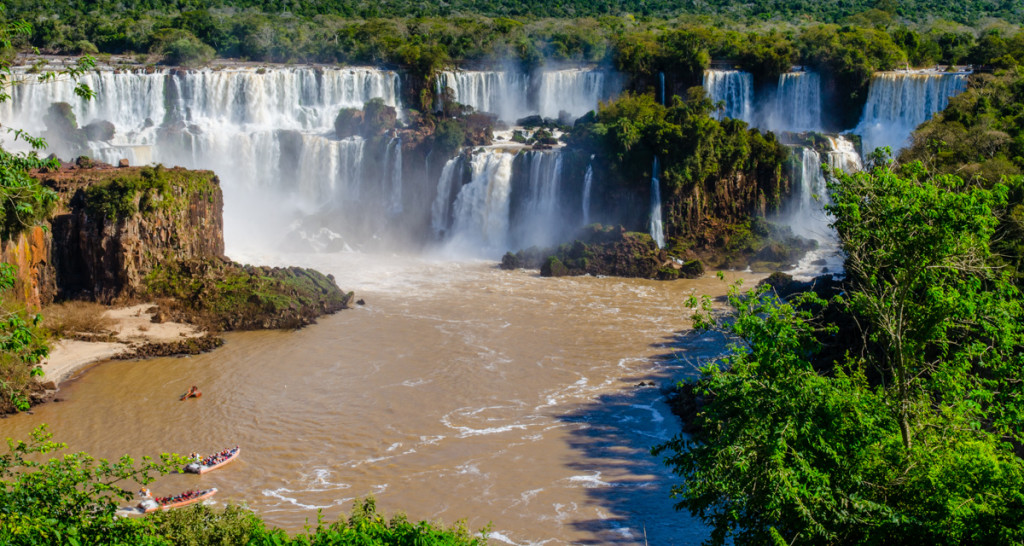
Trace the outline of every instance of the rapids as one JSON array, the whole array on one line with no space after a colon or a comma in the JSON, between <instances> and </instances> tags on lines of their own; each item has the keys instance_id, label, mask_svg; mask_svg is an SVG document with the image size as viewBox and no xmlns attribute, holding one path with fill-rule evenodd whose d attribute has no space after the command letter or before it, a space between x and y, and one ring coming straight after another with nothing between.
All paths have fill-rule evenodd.
<instances>
[{"instance_id":1,"label":"rapids","mask_svg":"<svg viewBox=\"0 0 1024 546\"><path fill-rule=\"evenodd\" d=\"M446 262L420 258L338 253L232 256L245 261L313 266L336 276L341 287L352 288L368 302L299 331L231 333L224 348L200 356L100 363L60 390L61 401L0 421L1 436L23 438L39 423L49 423L58 440L100 457L157 455L162 452L210 452L238 444L245 449L239 460L208 475L167 475L150 487L160 495L200 485L219 488L216 504L245 503L272 524L294 532L315 521L318 508L329 521L348 511L354 498L373 494L384 511L406 510L411 519L467 520L471 530L493 524L492 544L622 543L687 544L706 538L706 529L686 514L674 512L668 488L677 481L648 449L680 432L658 388L635 386L645 380L663 387L689 373L724 346L720 337L688 334L688 294L723 294L726 283L713 277L672 283L616 278L539 278L534 271L501 271L488 262ZM195 383L203 397L179 403L177 396Z\"/></svg>"}]
</instances>

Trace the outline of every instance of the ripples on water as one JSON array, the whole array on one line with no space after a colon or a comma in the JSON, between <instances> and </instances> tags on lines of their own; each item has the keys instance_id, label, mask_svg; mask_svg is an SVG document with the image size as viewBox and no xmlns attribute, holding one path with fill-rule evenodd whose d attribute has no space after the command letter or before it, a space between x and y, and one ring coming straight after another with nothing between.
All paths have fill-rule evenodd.
<instances>
[{"instance_id":1,"label":"ripples on water","mask_svg":"<svg viewBox=\"0 0 1024 546\"><path fill-rule=\"evenodd\" d=\"M722 349L718 337L680 333L689 325L684 301L689 294L723 294L726 284L714 278L668 282L593 277L544 279L529 271L500 271L489 262L459 263L348 253L328 255L234 256L249 262L302 264L334 274L343 290L353 289L368 302L299 331L232 333L221 350L193 357L103 363L62 389L63 402L39 407L33 414L0 421L2 436L24 437L39 423L49 423L58 440L101 457L214 450L237 444L246 448L239 461L206 476L177 475L160 478L152 489L170 493L200 484L220 487L216 502L246 503L273 525L296 531L315 520L319 508L330 521L349 510L352 499L373 494L384 511L406 510L411 519L467 520L472 530L493 523L492 544L626 543L685 544L701 541L707 531L686 514L673 512L668 490L674 479L647 450L679 432L658 388L636 386L642 380L667 386ZM176 397L194 383L205 396L182 403Z\"/></svg>"}]
</instances>

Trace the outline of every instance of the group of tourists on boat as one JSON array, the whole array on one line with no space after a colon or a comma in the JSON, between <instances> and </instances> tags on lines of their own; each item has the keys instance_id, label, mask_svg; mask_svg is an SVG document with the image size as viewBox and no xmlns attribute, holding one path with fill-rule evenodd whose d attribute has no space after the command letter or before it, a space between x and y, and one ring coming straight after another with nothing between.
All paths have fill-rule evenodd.
<instances>
[{"instance_id":1,"label":"group of tourists on boat","mask_svg":"<svg viewBox=\"0 0 1024 546\"><path fill-rule=\"evenodd\" d=\"M201 490L191 489L176 495L165 497L159 497L155 498L156 502L161 505L170 504L190 500L200 495Z\"/></svg>"},{"instance_id":2,"label":"group of tourists on boat","mask_svg":"<svg viewBox=\"0 0 1024 546\"><path fill-rule=\"evenodd\" d=\"M238 445L233 448L221 450L221 452L210 455L204 458L198 452L192 452L191 457L192 461L204 466L213 466L228 459L233 457L239 450Z\"/></svg>"}]
</instances>

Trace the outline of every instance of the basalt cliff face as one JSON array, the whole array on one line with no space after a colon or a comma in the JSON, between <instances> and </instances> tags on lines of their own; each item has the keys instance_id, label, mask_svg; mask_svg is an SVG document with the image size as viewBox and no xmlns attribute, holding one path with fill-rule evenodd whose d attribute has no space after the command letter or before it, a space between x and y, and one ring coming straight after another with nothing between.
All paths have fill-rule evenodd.
<instances>
[{"instance_id":1,"label":"basalt cliff face","mask_svg":"<svg viewBox=\"0 0 1024 546\"><path fill-rule=\"evenodd\" d=\"M53 241L51 255L55 275L58 298L86 298L106 303L143 297L148 293L144 277L161 263L200 257L220 257L224 255L222 210L223 202L218 179L212 172L143 167L113 168L108 167L74 168L68 166L52 173L39 173L39 179L59 193L61 202L51 222Z\"/></svg>"},{"instance_id":2,"label":"basalt cliff face","mask_svg":"<svg viewBox=\"0 0 1024 546\"><path fill-rule=\"evenodd\" d=\"M314 322L317 317L345 308L353 295L342 293L331 276L309 269L240 266L224 257L222 191L214 172L160 167L114 167L82 159L53 171L32 174L58 194L58 204L49 226L34 228L0 247L4 261L17 266L17 295L34 309L60 299L90 300L108 304L158 300L166 317L193 322L217 330L299 327Z\"/></svg>"}]
</instances>

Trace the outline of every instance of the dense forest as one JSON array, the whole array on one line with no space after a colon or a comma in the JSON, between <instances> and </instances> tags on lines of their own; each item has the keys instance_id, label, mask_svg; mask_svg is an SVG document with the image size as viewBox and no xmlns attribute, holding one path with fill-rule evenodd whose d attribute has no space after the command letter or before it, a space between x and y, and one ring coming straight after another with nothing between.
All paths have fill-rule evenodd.
<instances>
[{"instance_id":1,"label":"dense forest","mask_svg":"<svg viewBox=\"0 0 1024 546\"><path fill-rule=\"evenodd\" d=\"M451 16L469 14L497 17L545 17L564 18L630 15L638 17L670 17L684 15L716 17L736 21L757 21L809 19L824 22L843 22L852 17L873 17L880 13L887 13L912 21L942 18L969 24L985 18L999 18L1014 22L1024 21L1024 5L1018 0L993 0L950 3L933 0L831 0L827 1L757 0L750 2L731 0L700 1L696 0L563 0L555 2L496 0L457 0L446 2L417 2L406 0L386 0L380 3L357 0L324 0L313 2L294 0L219 0L211 2L185 1L142 1L134 2L112 1L90 2L79 0L65 2L16 0L8 3L15 14L38 13L58 14L62 17L93 13L141 12L183 12L207 8L253 10L268 14L288 14L300 17L331 15L354 18Z\"/></svg>"}]
</instances>

